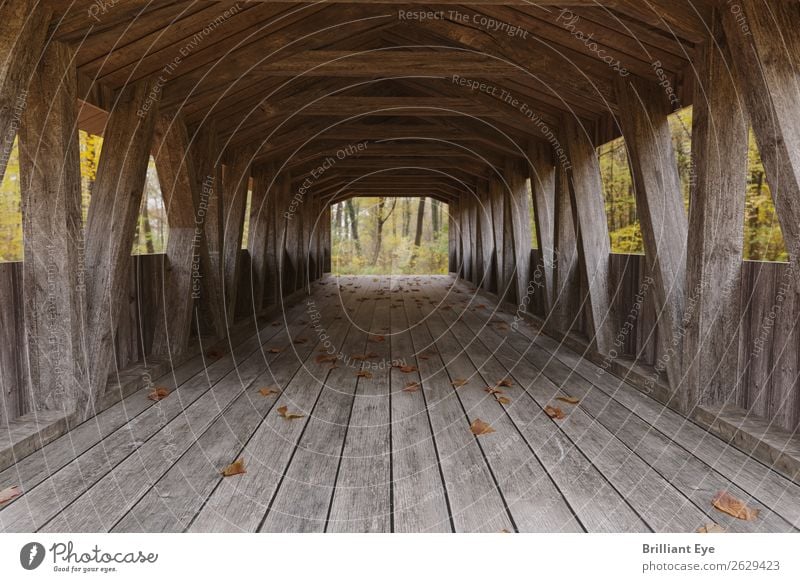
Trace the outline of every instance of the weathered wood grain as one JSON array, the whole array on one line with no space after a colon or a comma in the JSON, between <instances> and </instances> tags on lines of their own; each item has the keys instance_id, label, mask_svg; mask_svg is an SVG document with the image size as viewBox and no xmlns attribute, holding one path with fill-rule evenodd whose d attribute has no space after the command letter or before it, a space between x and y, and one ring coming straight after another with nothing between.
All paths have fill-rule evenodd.
<instances>
[{"instance_id":1,"label":"weathered wood grain","mask_svg":"<svg viewBox=\"0 0 800 582\"><path fill-rule=\"evenodd\" d=\"M59 410L67 414L75 412L82 418L87 416L91 400L87 389L88 373L84 348L86 336L86 303L81 206L81 184L76 111L76 78L71 63L74 54L66 45L55 42L49 44L28 87L27 103L20 130L20 168L24 250L23 275L23 293L28 362L27 367L31 385L30 410Z\"/></svg>"}]
</instances>

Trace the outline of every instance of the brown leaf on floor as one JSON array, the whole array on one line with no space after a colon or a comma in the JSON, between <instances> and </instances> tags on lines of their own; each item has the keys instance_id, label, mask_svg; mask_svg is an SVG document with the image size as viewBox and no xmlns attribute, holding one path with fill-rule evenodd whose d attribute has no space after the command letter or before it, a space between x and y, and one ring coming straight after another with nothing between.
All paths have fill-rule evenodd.
<instances>
[{"instance_id":1,"label":"brown leaf on floor","mask_svg":"<svg viewBox=\"0 0 800 582\"><path fill-rule=\"evenodd\" d=\"M470 430L474 435L479 436L489 434L496 431L488 424L480 419L476 418L470 426Z\"/></svg>"},{"instance_id":2,"label":"brown leaf on floor","mask_svg":"<svg viewBox=\"0 0 800 582\"><path fill-rule=\"evenodd\" d=\"M414 366L408 365L404 365L399 367L400 371L404 373L410 373L418 371L416 370L418 369Z\"/></svg>"},{"instance_id":3,"label":"brown leaf on floor","mask_svg":"<svg viewBox=\"0 0 800 582\"><path fill-rule=\"evenodd\" d=\"M505 378L501 380L495 384L500 387L509 387L513 386L513 382L510 378Z\"/></svg>"},{"instance_id":4,"label":"brown leaf on floor","mask_svg":"<svg viewBox=\"0 0 800 582\"><path fill-rule=\"evenodd\" d=\"M214 348L210 348L212 349L208 349L205 353L207 357L211 359L217 359L221 357L222 357L223 353L221 350Z\"/></svg>"},{"instance_id":5,"label":"brown leaf on floor","mask_svg":"<svg viewBox=\"0 0 800 582\"><path fill-rule=\"evenodd\" d=\"M335 355L325 354L320 354L315 359L317 363L329 363L336 362L336 358L337 359Z\"/></svg>"},{"instance_id":6,"label":"brown leaf on floor","mask_svg":"<svg viewBox=\"0 0 800 582\"><path fill-rule=\"evenodd\" d=\"M501 529L499 533L510 533L510 531L508 529L504 528L502 529Z\"/></svg>"},{"instance_id":7,"label":"brown leaf on floor","mask_svg":"<svg viewBox=\"0 0 800 582\"><path fill-rule=\"evenodd\" d=\"M451 383L451 384L454 388L458 388L463 386L469 383L469 381L465 379L461 378L455 378Z\"/></svg>"},{"instance_id":8,"label":"brown leaf on floor","mask_svg":"<svg viewBox=\"0 0 800 582\"><path fill-rule=\"evenodd\" d=\"M270 353L275 354L279 353L283 351L281 348L272 347L267 350L269 354Z\"/></svg>"},{"instance_id":9,"label":"brown leaf on floor","mask_svg":"<svg viewBox=\"0 0 800 582\"><path fill-rule=\"evenodd\" d=\"M379 357L379 356L380 355L375 352L368 352L366 355L367 359L371 359Z\"/></svg>"},{"instance_id":10,"label":"brown leaf on floor","mask_svg":"<svg viewBox=\"0 0 800 582\"><path fill-rule=\"evenodd\" d=\"M0 490L0 505L4 504L21 495L22 493L21 489L17 486L13 486Z\"/></svg>"},{"instance_id":11,"label":"brown leaf on floor","mask_svg":"<svg viewBox=\"0 0 800 582\"><path fill-rule=\"evenodd\" d=\"M743 501L735 497L726 491L719 491L713 499L712 503L715 508L736 518L747 521L755 520L759 514L759 510L748 507Z\"/></svg>"},{"instance_id":12,"label":"brown leaf on floor","mask_svg":"<svg viewBox=\"0 0 800 582\"><path fill-rule=\"evenodd\" d=\"M295 344L303 344L307 342L308 340L307 338L301 337L302 338L297 338L292 342Z\"/></svg>"},{"instance_id":13,"label":"brown leaf on floor","mask_svg":"<svg viewBox=\"0 0 800 582\"><path fill-rule=\"evenodd\" d=\"M492 395L500 394L504 394L504 391L501 390L494 387L487 387L483 389L485 390L484 391Z\"/></svg>"},{"instance_id":14,"label":"brown leaf on floor","mask_svg":"<svg viewBox=\"0 0 800 582\"><path fill-rule=\"evenodd\" d=\"M486 308L485 304L479 304L475 306L476 311L477 310L480 309L484 309Z\"/></svg>"},{"instance_id":15,"label":"brown leaf on floor","mask_svg":"<svg viewBox=\"0 0 800 582\"><path fill-rule=\"evenodd\" d=\"M271 324L273 327L277 327L281 325L281 323L276 321Z\"/></svg>"},{"instance_id":16,"label":"brown leaf on floor","mask_svg":"<svg viewBox=\"0 0 800 582\"><path fill-rule=\"evenodd\" d=\"M367 358L366 354L353 354L355 355L351 355L351 359L355 361L363 361L367 359Z\"/></svg>"},{"instance_id":17,"label":"brown leaf on floor","mask_svg":"<svg viewBox=\"0 0 800 582\"><path fill-rule=\"evenodd\" d=\"M170 395L170 390L164 387L155 387L148 395L148 399L155 401L159 401L165 398Z\"/></svg>"},{"instance_id":18,"label":"brown leaf on floor","mask_svg":"<svg viewBox=\"0 0 800 582\"><path fill-rule=\"evenodd\" d=\"M267 397L274 394L279 394L280 390L275 386L271 386L269 387L265 387L260 389L259 392L262 396Z\"/></svg>"},{"instance_id":19,"label":"brown leaf on floor","mask_svg":"<svg viewBox=\"0 0 800 582\"><path fill-rule=\"evenodd\" d=\"M560 401L574 405L577 405L580 401L580 399L574 397L568 396L559 396L555 398Z\"/></svg>"},{"instance_id":20,"label":"brown leaf on floor","mask_svg":"<svg viewBox=\"0 0 800 582\"><path fill-rule=\"evenodd\" d=\"M429 356L425 355L420 355L419 354L418 359L423 360L429 360Z\"/></svg>"},{"instance_id":21,"label":"brown leaf on floor","mask_svg":"<svg viewBox=\"0 0 800 582\"><path fill-rule=\"evenodd\" d=\"M305 416L304 414L289 412L287 406L282 406L277 409L278 414L284 418L288 420L301 418Z\"/></svg>"},{"instance_id":22,"label":"brown leaf on floor","mask_svg":"<svg viewBox=\"0 0 800 582\"><path fill-rule=\"evenodd\" d=\"M362 370L357 372L356 376L360 378L366 378L368 379L373 377L373 375L370 371Z\"/></svg>"},{"instance_id":23,"label":"brown leaf on floor","mask_svg":"<svg viewBox=\"0 0 800 582\"><path fill-rule=\"evenodd\" d=\"M566 416L561 409L557 407L554 407L547 405L544 410L549 417L557 420L564 419Z\"/></svg>"},{"instance_id":24,"label":"brown leaf on floor","mask_svg":"<svg viewBox=\"0 0 800 582\"><path fill-rule=\"evenodd\" d=\"M501 396L495 395L496 401L504 405L507 405L511 403L511 399L505 396Z\"/></svg>"},{"instance_id":25,"label":"brown leaf on floor","mask_svg":"<svg viewBox=\"0 0 800 582\"><path fill-rule=\"evenodd\" d=\"M246 473L246 471L243 458L239 458L239 459L229 465L223 469L222 474L224 477L228 477L232 476Z\"/></svg>"},{"instance_id":26,"label":"brown leaf on floor","mask_svg":"<svg viewBox=\"0 0 800 582\"><path fill-rule=\"evenodd\" d=\"M418 391L420 387L419 383L415 382L411 381L413 382L408 382L403 390L405 392L416 392Z\"/></svg>"},{"instance_id":27,"label":"brown leaf on floor","mask_svg":"<svg viewBox=\"0 0 800 582\"><path fill-rule=\"evenodd\" d=\"M381 335L377 335L377 336L370 338L368 340L376 343L380 343L385 341L385 336Z\"/></svg>"},{"instance_id":28,"label":"brown leaf on floor","mask_svg":"<svg viewBox=\"0 0 800 582\"><path fill-rule=\"evenodd\" d=\"M707 523L700 527L695 531L698 533L724 533L726 530L717 524L715 523Z\"/></svg>"}]
</instances>

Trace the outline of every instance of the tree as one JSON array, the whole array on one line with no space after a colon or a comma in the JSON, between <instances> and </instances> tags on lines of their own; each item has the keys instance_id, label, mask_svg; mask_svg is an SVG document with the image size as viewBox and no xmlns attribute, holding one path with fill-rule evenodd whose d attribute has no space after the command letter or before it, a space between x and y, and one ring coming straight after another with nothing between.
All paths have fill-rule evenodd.
<instances>
[{"instance_id":1,"label":"tree","mask_svg":"<svg viewBox=\"0 0 800 582\"><path fill-rule=\"evenodd\" d=\"M392 206L387 215L384 218L383 213L385 206L385 198L381 196L378 200L376 220L376 226L374 248L371 263L372 266L378 265L377 264L382 244L383 232L384 225L395 209L396 205L396 199L393 201Z\"/></svg>"},{"instance_id":2,"label":"tree","mask_svg":"<svg viewBox=\"0 0 800 582\"><path fill-rule=\"evenodd\" d=\"M420 197L418 206L417 219L416 233L415 238L415 246L418 247L421 245L424 220L425 206L425 197Z\"/></svg>"},{"instance_id":3,"label":"tree","mask_svg":"<svg viewBox=\"0 0 800 582\"><path fill-rule=\"evenodd\" d=\"M360 254L361 250L358 232L358 226L357 215L353 198L351 198L346 201L346 206L348 213L351 232L351 237L356 247L357 252Z\"/></svg>"}]
</instances>

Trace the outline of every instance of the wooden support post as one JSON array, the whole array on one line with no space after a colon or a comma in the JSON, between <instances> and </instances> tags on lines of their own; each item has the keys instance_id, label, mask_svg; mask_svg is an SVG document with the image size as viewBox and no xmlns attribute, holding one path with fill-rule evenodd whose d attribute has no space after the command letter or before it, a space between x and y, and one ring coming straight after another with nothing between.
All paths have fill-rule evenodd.
<instances>
[{"instance_id":1,"label":"wooden support post","mask_svg":"<svg viewBox=\"0 0 800 582\"><path fill-rule=\"evenodd\" d=\"M28 88L44 50L52 12L51 8L44 2L9 1L0 3L0 182L2 182L7 165L29 96Z\"/></svg>"},{"instance_id":2,"label":"wooden support post","mask_svg":"<svg viewBox=\"0 0 800 582\"><path fill-rule=\"evenodd\" d=\"M471 208L473 200L470 193L466 193L462 199L459 216L459 230L461 234L460 242L461 246L462 268L462 278L469 281L472 281L472 234L470 228L470 220Z\"/></svg>"},{"instance_id":3,"label":"wooden support post","mask_svg":"<svg viewBox=\"0 0 800 582\"><path fill-rule=\"evenodd\" d=\"M458 223L457 217L458 213L458 203L454 203L449 206L448 219L448 269L450 273L458 274L459 266L458 250L460 245L459 240L460 236L457 225Z\"/></svg>"},{"instance_id":4,"label":"wooden support post","mask_svg":"<svg viewBox=\"0 0 800 582\"><path fill-rule=\"evenodd\" d=\"M273 217L269 210L271 203L274 208L274 197L269 195L268 191L271 179L274 175L274 167L261 167L253 170L253 183L249 222L248 250L250 254L251 287L252 309L254 314L258 314L265 305L265 297L269 295L268 303L275 302L267 288L274 280L276 276L274 269L274 255L270 255L268 247L268 239L274 236L274 222Z\"/></svg>"},{"instance_id":5,"label":"wooden support post","mask_svg":"<svg viewBox=\"0 0 800 582\"><path fill-rule=\"evenodd\" d=\"M166 268L163 299L156 322L152 349L154 354L170 357L184 353L188 348L195 303L200 298L202 289L201 266L209 262L202 225L198 224L200 195L186 127L181 117L171 118L162 116L157 120L155 132L155 162L166 210L169 229L169 237L166 252Z\"/></svg>"},{"instance_id":6,"label":"wooden support post","mask_svg":"<svg viewBox=\"0 0 800 582\"><path fill-rule=\"evenodd\" d=\"M310 293L309 283L313 280L313 276L310 270L311 260L311 239L314 216L313 209L313 201L309 196L305 196L298 212L302 218L302 225L301 236L298 260L300 267L298 279L297 289L305 288Z\"/></svg>"},{"instance_id":7,"label":"wooden support post","mask_svg":"<svg viewBox=\"0 0 800 582\"><path fill-rule=\"evenodd\" d=\"M23 115L20 130L20 160L24 247L23 280L24 313L28 350L29 375L32 389L30 405L32 409L62 410L69 413L77 411L82 418L86 416L89 403L88 381L84 351L86 325L79 153L76 109L77 83L71 49L59 42L50 42L28 88L28 103Z\"/></svg>"},{"instance_id":8,"label":"wooden support post","mask_svg":"<svg viewBox=\"0 0 800 582\"><path fill-rule=\"evenodd\" d=\"M547 323L563 334L571 330L577 317L579 288L578 251L577 230L575 226L568 172L564 165L560 164L556 167L555 186L555 206L554 241L557 260L555 264L553 305L546 319Z\"/></svg>"},{"instance_id":9,"label":"wooden support post","mask_svg":"<svg viewBox=\"0 0 800 582\"><path fill-rule=\"evenodd\" d=\"M291 176L285 173L279 176L276 186L276 195L274 212L275 230L275 247L274 247L276 266L278 277L276 281L277 288L276 301L280 301L281 296L292 292L293 278L291 260L289 248L293 248L293 235L287 218L291 195Z\"/></svg>"},{"instance_id":10,"label":"wooden support post","mask_svg":"<svg viewBox=\"0 0 800 582\"><path fill-rule=\"evenodd\" d=\"M480 242L479 237L480 237L478 221L479 204L476 191L469 195L470 202L468 219L470 234L471 282L475 285L479 287L481 275L480 273L481 255Z\"/></svg>"},{"instance_id":11,"label":"wooden support post","mask_svg":"<svg viewBox=\"0 0 800 582\"><path fill-rule=\"evenodd\" d=\"M493 224L494 244L495 256L494 254L495 279L494 284L495 292L501 299L505 292L507 283L505 279L504 256L504 240L505 202L504 185L497 177L493 177L490 182L489 190L491 202Z\"/></svg>"},{"instance_id":12,"label":"wooden support post","mask_svg":"<svg viewBox=\"0 0 800 582\"><path fill-rule=\"evenodd\" d=\"M225 303L227 310L227 318L229 322L233 321L235 313L236 299L240 277L241 249L250 174L253 151L246 148L240 148L233 154L231 165L223 168L223 193L222 198L224 206L222 270L224 274Z\"/></svg>"},{"instance_id":13,"label":"wooden support post","mask_svg":"<svg viewBox=\"0 0 800 582\"><path fill-rule=\"evenodd\" d=\"M782 0L770 3L768 8L761 2L754 0L742 0L736 4L742 10L737 12L721 7L724 28L731 54L739 92L744 98L774 200L784 239L794 266L793 279L800 286L796 263L800 260L800 115L800 84L797 79L800 72L800 3Z\"/></svg>"},{"instance_id":14,"label":"wooden support post","mask_svg":"<svg viewBox=\"0 0 800 582\"><path fill-rule=\"evenodd\" d=\"M584 129L572 117L565 117L564 122L567 145L571 167L571 184L580 236L579 241L581 246L579 256L588 286L588 309L589 319L587 329L590 341L593 341L599 353L608 354L613 341L613 329L615 320L611 311L609 287L610 242L607 224L599 164L595 150Z\"/></svg>"},{"instance_id":15,"label":"wooden support post","mask_svg":"<svg viewBox=\"0 0 800 582\"><path fill-rule=\"evenodd\" d=\"M512 279L515 283L515 300L520 311L526 311L531 298L527 296L530 279L531 237L529 195L526 183L527 170L520 161L508 159L506 163L506 178L508 187L507 194L509 214L511 225L510 233L512 242L511 249L513 256L513 261Z\"/></svg>"},{"instance_id":16,"label":"wooden support post","mask_svg":"<svg viewBox=\"0 0 800 582\"><path fill-rule=\"evenodd\" d=\"M222 195L222 168L218 158L216 127L212 123L199 129L195 134L192 151L200 200L198 216L203 228L207 259L203 265L203 282L205 294L201 307L205 315L206 323L210 326L217 337L224 337L226 333L226 315L223 284L224 278L222 270L221 251L223 247L223 203L220 199Z\"/></svg>"},{"instance_id":17,"label":"wooden support post","mask_svg":"<svg viewBox=\"0 0 800 582\"><path fill-rule=\"evenodd\" d=\"M648 271L653 280L652 288L658 320L659 340L662 355L656 365L656 373L665 371L672 394L680 400L679 392L683 376L682 362L684 297L686 249L688 227L681 186L668 117L670 110L668 99L662 88L654 83L631 77L617 80L617 94L620 104L620 120L630 159L638 215L641 225Z\"/></svg>"},{"instance_id":18,"label":"wooden support post","mask_svg":"<svg viewBox=\"0 0 800 582\"><path fill-rule=\"evenodd\" d=\"M88 332L87 352L91 394L93 400L103 395L113 359L114 336L130 269L132 244L143 192L157 113L158 103L152 100L153 82L147 81L125 88L109 117L88 215L86 233Z\"/></svg>"},{"instance_id":19,"label":"wooden support post","mask_svg":"<svg viewBox=\"0 0 800 582\"><path fill-rule=\"evenodd\" d=\"M686 290L691 307L685 313L686 330L684 347L685 395L680 404L684 410L690 411L695 405L720 405L736 403L739 379L738 367L742 255L748 152L748 121L746 112L735 106L738 102L737 89L729 67L730 57L719 19L716 14L710 35L704 46L699 49L698 67L700 78L695 87L692 136L692 152L694 183L691 194L688 241Z\"/></svg>"},{"instance_id":20,"label":"wooden support post","mask_svg":"<svg viewBox=\"0 0 800 582\"><path fill-rule=\"evenodd\" d=\"M478 221L481 240L482 264L482 278L481 285L483 289L489 292L494 292L494 269L493 265L495 252L492 213L490 194L490 183L481 181L478 187Z\"/></svg>"},{"instance_id":21,"label":"wooden support post","mask_svg":"<svg viewBox=\"0 0 800 582\"><path fill-rule=\"evenodd\" d=\"M541 276L543 280L541 291L544 296L544 305L545 313L549 313L554 304L554 273L556 257L555 252L555 196L556 170L553 160L552 150L549 146L536 142L532 142L529 148L530 176L538 245L542 255L541 265L537 265L536 269L541 269Z\"/></svg>"},{"instance_id":22,"label":"wooden support post","mask_svg":"<svg viewBox=\"0 0 800 582\"><path fill-rule=\"evenodd\" d=\"M324 201L323 243L323 252L324 256L323 261L322 274L330 273L332 269L332 249L331 226L331 205Z\"/></svg>"}]
</instances>

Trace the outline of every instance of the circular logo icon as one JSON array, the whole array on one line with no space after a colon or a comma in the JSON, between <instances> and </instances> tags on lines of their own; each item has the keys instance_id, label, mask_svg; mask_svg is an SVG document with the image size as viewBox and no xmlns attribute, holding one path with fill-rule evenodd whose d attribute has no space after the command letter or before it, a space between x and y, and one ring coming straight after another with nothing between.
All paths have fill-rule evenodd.
<instances>
[{"instance_id":1,"label":"circular logo icon","mask_svg":"<svg viewBox=\"0 0 800 582\"><path fill-rule=\"evenodd\" d=\"M27 570L33 570L40 566L45 557L45 549L43 545L37 542L30 542L23 546L20 552L20 562L23 568Z\"/></svg>"}]
</instances>

